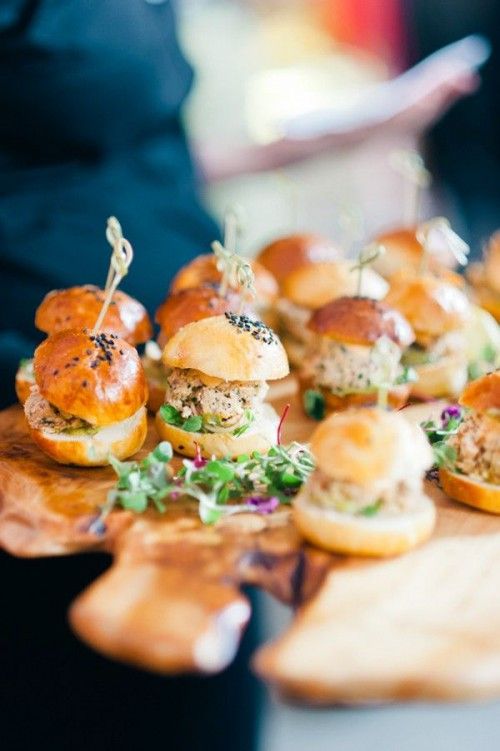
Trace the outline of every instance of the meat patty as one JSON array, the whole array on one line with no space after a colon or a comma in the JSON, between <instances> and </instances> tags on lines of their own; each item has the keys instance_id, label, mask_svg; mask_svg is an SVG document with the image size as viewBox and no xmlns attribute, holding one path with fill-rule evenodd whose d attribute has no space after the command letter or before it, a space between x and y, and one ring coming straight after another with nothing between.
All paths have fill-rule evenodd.
<instances>
[{"instance_id":1,"label":"meat patty","mask_svg":"<svg viewBox=\"0 0 500 751\"><path fill-rule=\"evenodd\" d=\"M323 337L320 351L312 362L313 380L316 385L328 389L335 393L363 391L374 388L383 381L394 383L401 371L400 364L401 350L394 342L387 340L382 364L382 358L378 356L373 347L357 345L346 345Z\"/></svg>"},{"instance_id":2,"label":"meat patty","mask_svg":"<svg viewBox=\"0 0 500 751\"><path fill-rule=\"evenodd\" d=\"M93 426L77 417L69 415L62 415L59 410L42 397L37 386L33 386L29 396L24 406L26 417L30 426L35 429L55 433L59 433L82 429L83 430L89 429Z\"/></svg>"},{"instance_id":3,"label":"meat patty","mask_svg":"<svg viewBox=\"0 0 500 751\"><path fill-rule=\"evenodd\" d=\"M470 413L461 424L456 434L451 438L449 443L456 450L456 467L471 478L495 484L500 484L500 420L496 417L474 413Z\"/></svg>"}]
</instances>

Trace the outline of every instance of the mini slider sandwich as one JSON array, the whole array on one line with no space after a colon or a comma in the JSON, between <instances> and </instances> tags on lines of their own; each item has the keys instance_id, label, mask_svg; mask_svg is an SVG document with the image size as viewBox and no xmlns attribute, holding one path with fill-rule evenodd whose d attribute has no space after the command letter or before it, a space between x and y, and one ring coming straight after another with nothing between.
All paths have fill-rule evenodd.
<instances>
[{"instance_id":1,"label":"mini slider sandwich","mask_svg":"<svg viewBox=\"0 0 500 751\"><path fill-rule=\"evenodd\" d=\"M356 276L352 271L353 261L341 258L341 250L329 241L316 235L296 235L278 240L264 248L257 259L276 276L280 289L280 296L276 305L278 319L277 328L286 349L290 361L293 366L300 367L314 341L313 332L306 327L311 313L336 297L355 294L357 286ZM363 277L362 293L370 298L381 299L386 293L389 285L375 272L367 267Z\"/></svg>"},{"instance_id":2,"label":"mini slider sandwich","mask_svg":"<svg viewBox=\"0 0 500 751\"><path fill-rule=\"evenodd\" d=\"M235 456L257 450L266 451L275 443L279 419L273 408L264 402L268 387L266 381L285 377L289 371L285 350L277 337L264 323L242 315L227 312L223 315L207 318L184 326L167 342L163 355L163 363L169 370L165 402L157 414L156 425L161 438L170 442L176 451L187 456L195 456L198 450L206 457Z\"/></svg>"},{"instance_id":3,"label":"mini slider sandwich","mask_svg":"<svg viewBox=\"0 0 500 751\"><path fill-rule=\"evenodd\" d=\"M403 359L405 365L415 368L418 378L411 392L417 397L423 399L458 395L467 381L467 360L466 331L471 319L471 307L468 299L462 290L446 281L428 274L420 275L411 275L401 272L394 275L391 281L391 287L385 301L404 315L414 329L416 341L406 352Z\"/></svg>"},{"instance_id":4,"label":"mini slider sandwich","mask_svg":"<svg viewBox=\"0 0 500 751\"><path fill-rule=\"evenodd\" d=\"M147 423L145 404L147 397L146 380L137 350L115 334L100 332L92 334L86 330L72 329L52 334L36 350L34 356L34 370L36 385L32 388L24 408L32 438L43 451L59 463L86 466L107 465L109 453L121 460L131 456L141 448L146 437Z\"/></svg>"},{"instance_id":5,"label":"mini slider sandwich","mask_svg":"<svg viewBox=\"0 0 500 751\"><path fill-rule=\"evenodd\" d=\"M452 498L468 505L493 513L500 514L500 371L495 371L472 382L466 387L459 400L467 412L456 433L448 439L448 445L452 448L454 458L451 467L443 467L440 471L440 480L444 492Z\"/></svg>"},{"instance_id":6,"label":"mini slider sandwich","mask_svg":"<svg viewBox=\"0 0 500 751\"><path fill-rule=\"evenodd\" d=\"M170 295L156 311L155 319L161 328L156 342L148 342L142 360L148 384L148 409L155 414L163 403L167 381L168 372L161 359L162 349L175 333L181 328L189 323L213 316L220 316L226 312L238 310L240 299L236 292L230 291L226 297L221 297L213 287L207 286L201 286L192 288L183 289Z\"/></svg>"},{"instance_id":7,"label":"mini slider sandwich","mask_svg":"<svg viewBox=\"0 0 500 751\"><path fill-rule=\"evenodd\" d=\"M332 552L371 556L389 556L403 553L426 540L432 533L435 523L435 509L432 501L423 492L423 474L433 463L432 452L420 427L412 424L400 413L392 413L376 408L364 408L333 414L317 428L312 437L311 449L316 461L316 469L293 502L293 518L300 532L311 543Z\"/></svg>"},{"instance_id":8,"label":"mini slider sandwich","mask_svg":"<svg viewBox=\"0 0 500 751\"><path fill-rule=\"evenodd\" d=\"M490 313L500 323L500 231L496 231L492 236L484 253L484 257L483 261L470 264L467 273L467 277L473 288L475 301L479 305Z\"/></svg>"},{"instance_id":9,"label":"mini slider sandwich","mask_svg":"<svg viewBox=\"0 0 500 751\"><path fill-rule=\"evenodd\" d=\"M49 292L36 311L35 326L48 335L67 329L76 328L91 328L96 320L103 305L106 293L94 285L84 285ZM117 290L107 311L101 330L109 334L114 334L135 346L146 342L152 336L152 327L147 313L142 304L122 291ZM35 383L32 359L23 360L16 375L16 394L23 405L29 395L30 389Z\"/></svg>"},{"instance_id":10,"label":"mini slider sandwich","mask_svg":"<svg viewBox=\"0 0 500 751\"><path fill-rule=\"evenodd\" d=\"M396 273L402 270L417 273L422 264L424 249L418 237L420 227L416 225L411 227L394 229L380 234L375 238L374 242L385 247L385 253L380 255L373 263L373 269L388 280ZM436 248L436 251L429 260L429 269L437 275L452 278L456 277L452 272L458 264L456 258L447 248Z\"/></svg>"},{"instance_id":11,"label":"mini slider sandwich","mask_svg":"<svg viewBox=\"0 0 500 751\"><path fill-rule=\"evenodd\" d=\"M317 347L300 371L299 380L306 412L317 419L326 411L346 409L351 406L371 405L377 403L379 389L383 381L387 390L389 403L397 409L407 402L411 387L409 379L413 373L400 365L403 353L415 338L412 328L408 322L401 314L384 303L366 297L340 297L317 310L312 316L308 326L317 339ZM309 403L315 395L322 401L317 414Z\"/></svg>"}]
</instances>

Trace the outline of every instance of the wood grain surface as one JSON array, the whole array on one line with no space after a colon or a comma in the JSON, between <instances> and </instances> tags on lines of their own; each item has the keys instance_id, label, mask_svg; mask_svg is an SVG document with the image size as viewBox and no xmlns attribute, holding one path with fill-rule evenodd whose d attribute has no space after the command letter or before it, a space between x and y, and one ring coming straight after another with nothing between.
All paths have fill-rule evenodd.
<instances>
[{"instance_id":1,"label":"wood grain surface","mask_svg":"<svg viewBox=\"0 0 500 751\"><path fill-rule=\"evenodd\" d=\"M29 439L20 407L13 407L0 414L0 546L16 556L66 555L78 551L107 550L113 557L111 568L76 599L69 612L74 631L93 648L110 657L163 673L190 671L212 673L224 668L233 659L243 629L250 616L249 603L240 590L242 584L255 584L297 609L290 628L273 643L262 647L254 659L255 670L282 693L301 701L321 703L380 701L415 698L440 699L481 698L500 695L500 519L448 501L434 486L427 489L438 505L438 526L430 543L404 557L378 562L329 555L304 545L294 528L287 508L266 517L250 514L229 517L214 527L202 526L194 504L176 502L163 516L152 511L139 516L123 511L112 511L104 534L97 536L88 529L115 478L111 469L60 468L42 455ZM284 438L306 440L314 425L302 415L290 380L275 388L273 397L279 410L287 400L293 403ZM410 419L421 420L438 409L430 404L408 410ZM158 441L152 427L145 452Z\"/></svg>"}]
</instances>

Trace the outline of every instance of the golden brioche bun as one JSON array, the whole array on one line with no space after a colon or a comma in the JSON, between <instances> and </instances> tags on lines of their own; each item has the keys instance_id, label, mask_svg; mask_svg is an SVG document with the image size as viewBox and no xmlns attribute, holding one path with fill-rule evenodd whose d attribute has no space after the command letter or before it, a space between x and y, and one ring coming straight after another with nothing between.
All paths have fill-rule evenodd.
<instances>
[{"instance_id":1,"label":"golden brioche bun","mask_svg":"<svg viewBox=\"0 0 500 751\"><path fill-rule=\"evenodd\" d=\"M389 305L398 310L405 316L415 331L417 341L426 344L429 340L465 326L470 316L470 303L464 292L455 285L431 275L410 275L405 272L400 272L392 277L390 289L385 301Z\"/></svg>"},{"instance_id":2,"label":"golden brioche bun","mask_svg":"<svg viewBox=\"0 0 500 751\"><path fill-rule=\"evenodd\" d=\"M188 324L181 329L168 341L163 353L163 361L166 367L198 370L208 375L231 381L258 381L280 379L289 374L289 368L286 353L277 336L261 322L255 321L245 316L227 313L223 316L212 317Z\"/></svg>"},{"instance_id":3,"label":"golden brioche bun","mask_svg":"<svg viewBox=\"0 0 500 751\"><path fill-rule=\"evenodd\" d=\"M287 276L302 267L318 263L327 263L341 258L343 254L341 249L328 239L316 234L296 234L277 239L263 248L257 256L257 261L265 267L274 276L280 287Z\"/></svg>"},{"instance_id":4,"label":"golden brioche bun","mask_svg":"<svg viewBox=\"0 0 500 751\"><path fill-rule=\"evenodd\" d=\"M377 257L371 267L384 277L389 278L395 273L404 270L411 272L418 272L422 261L423 248L417 238L418 226L402 228L396 228L380 234L375 238L374 242L384 246L385 252ZM450 252L439 257L431 256L428 260L430 269L435 273L456 267L456 260Z\"/></svg>"},{"instance_id":5,"label":"golden brioche bun","mask_svg":"<svg viewBox=\"0 0 500 751\"><path fill-rule=\"evenodd\" d=\"M217 269L217 260L214 253L199 255L185 266L181 268L174 278L170 288L171 294L185 289L207 285L216 286L220 283L222 276L221 272ZM257 303L271 304L276 298L278 293L278 285L272 274L257 261L248 259L254 273L254 284L256 292Z\"/></svg>"},{"instance_id":6,"label":"golden brioche bun","mask_svg":"<svg viewBox=\"0 0 500 751\"><path fill-rule=\"evenodd\" d=\"M378 399L377 392L373 391L359 392L341 395L334 394L327 389L315 385L311 376L303 374L299 372L297 377L299 386L299 391L302 401L306 390L313 390L321 393L325 400L326 410L327 415L333 412L348 410L353 407L363 407L376 406ZM387 397L389 406L395 410L399 410L407 404L411 391L412 384L406 383L394 385L389 391Z\"/></svg>"},{"instance_id":7,"label":"golden brioche bun","mask_svg":"<svg viewBox=\"0 0 500 751\"><path fill-rule=\"evenodd\" d=\"M464 406L479 412L495 409L500 410L500 370L497 370L481 377L469 383L462 393L459 399L459 403Z\"/></svg>"},{"instance_id":8,"label":"golden brioche bun","mask_svg":"<svg viewBox=\"0 0 500 751\"><path fill-rule=\"evenodd\" d=\"M425 435L419 426L411 423L399 413L387 411L374 407L334 413L321 423L315 430L311 438L311 450L316 460L317 467L331 479L371 488L373 484L380 480L394 483L407 478L410 467L413 473L420 475L433 464L433 455Z\"/></svg>"},{"instance_id":9,"label":"golden brioche bun","mask_svg":"<svg viewBox=\"0 0 500 751\"><path fill-rule=\"evenodd\" d=\"M165 396L165 386L149 376L147 376L148 397L147 402L147 407L148 411L154 414L158 411L164 402Z\"/></svg>"},{"instance_id":10,"label":"golden brioche bun","mask_svg":"<svg viewBox=\"0 0 500 751\"><path fill-rule=\"evenodd\" d=\"M178 427L166 423L158 412L155 422L157 431L162 440L166 440L170 442L176 452L189 457L194 457L197 452L197 445L205 458L216 457L235 457L242 454L249 454L255 451L265 452L276 443L279 418L274 409L268 404L263 404L260 414L256 415L256 420L244 434L238 437L234 436L229 433L207 433L187 432Z\"/></svg>"},{"instance_id":11,"label":"golden brioche bun","mask_svg":"<svg viewBox=\"0 0 500 751\"><path fill-rule=\"evenodd\" d=\"M187 324L196 321L212 316L219 316L226 312L237 309L240 298L233 293L226 298L221 297L211 286L183 289L170 295L156 311L155 320L161 326L162 341L166 342L170 338L181 328Z\"/></svg>"},{"instance_id":12,"label":"golden brioche bun","mask_svg":"<svg viewBox=\"0 0 500 751\"><path fill-rule=\"evenodd\" d=\"M375 344L381 337L387 337L403 349L407 347L414 342L415 336L410 324L399 312L383 302L364 297L338 297L314 312L309 321L308 328L316 333L348 344L367 345Z\"/></svg>"},{"instance_id":13,"label":"golden brioche bun","mask_svg":"<svg viewBox=\"0 0 500 751\"><path fill-rule=\"evenodd\" d=\"M292 272L283 280L281 288L284 297L297 305L312 309L317 309L337 297L355 295L357 290L357 274L353 272L353 261L343 259L330 262L320 262L300 267ZM371 269L364 269L362 281L362 295L376 299L380 299L385 296L389 288L387 283L381 276Z\"/></svg>"},{"instance_id":14,"label":"golden brioche bun","mask_svg":"<svg viewBox=\"0 0 500 751\"><path fill-rule=\"evenodd\" d=\"M444 492L450 497L455 500L485 511L496 514L500 514L500 486L471 479L466 475L455 473L443 468L439 472L441 485Z\"/></svg>"},{"instance_id":15,"label":"golden brioche bun","mask_svg":"<svg viewBox=\"0 0 500 751\"><path fill-rule=\"evenodd\" d=\"M500 323L500 293L496 292L487 286L482 284L474 286L473 291L473 296L476 303L482 308L488 312Z\"/></svg>"},{"instance_id":16,"label":"golden brioche bun","mask_svg":"<svg viewBox=\"0 0 500 751\"><path fill-rule=\"evenodd\" d=\"M446 356L433 363L415 366L414 370L416 371L418 378L412 385L411 392L412 396L418 399L433 399L443 397L456 397L461 392L465 385L468 377L467 362L465 352Z\"/></svg>"},{"instance_id":17,"label":"golden brioche bun","mask_svg":"<svg viewBox=\"0 0 500 751\"><path fill-rule=\"evenodd\" d=\"M49 292L36 311L35 324L38 329L48 334L69 329L92 328L97 320L105 298L105 292L94 285L84 285ZM118 289L114 294L101 328L103 332L115 334L131 344L136 345L146 342L152 335L152 327L146 310L138 301Z\"/></svg>"},{"instance_id":18,"label":"golden brioche bun","mask_svg":"<svg viewBox=\"0 0 500 751\"><path fill-rule=\"evenodd\" d=\"M332 552L356 555L381 557L401 554L415 547L429 538L434 528L436 515L434 504L423 493L418 502L418 506L411 510L392 515L381 512L375 516L367 518L320 507L308 500L306 484L293 502L293 519L299 531L307 541L319 547Z\"/></svg>"},{"instance_id":19,"label":"golden brioche bun","mask_svg":"<svg viewBox=\"0 0 500 751\"><path fill-rule=\"evenodd\" d=\"M61 410L95 425L104 426L119 422L133 416L147 400L146 381L141 361L134 347L114 335L100 333L95 336L80 330L68 330L51 335L35 350L34 359L35 379L42 397Z\"/></svg>"},{"instance_id":20,"label":"golden brioche bun","mask_svg":"<svg viewBox=\"0 0 500 751\"><path fill-rule=\"evenodd\" d=\"M124 420L102 427L94 435L76 434L65 434L55 433L29 426L31 436L38 447L58 463L82 466L106 466L109 462L108 458L110 454L120 460L126 459L139 451L145 440L147 433L147 415L145 407L141 407L136 413Z\"/></svg>"},{"instance_id":21,"label":"golden brioche bun","mask_svg":"<svg viewBox=\"0 0 500 751\"><path fill-rule=\"evenodd\" d=\"M31 388L35 383L34 377L32 377L23 370L25 369L19 368L16 374L15 381L15 388L17 397L21 405L23 406L29 396Z\"/></svg>"}]
</instances>

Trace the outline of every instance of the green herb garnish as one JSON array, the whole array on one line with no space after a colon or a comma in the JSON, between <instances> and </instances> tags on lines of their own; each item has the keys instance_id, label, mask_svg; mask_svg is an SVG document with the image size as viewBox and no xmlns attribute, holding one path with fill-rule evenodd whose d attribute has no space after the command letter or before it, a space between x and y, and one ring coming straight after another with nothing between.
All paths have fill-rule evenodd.
<instances>
[{"instance_id":1,"label":"green herb garnish","mask_svg":"<svg viewBox=\"0 0 500 751\"><path fill-rule=\"evenodd\" d=\"M325 398L321 393L315 390L310 389L305 391L303 398L303 403L306 414L313 419L320 420L324 418L326 410Z\"/></svg>"},{"instance_id":2,"label":"green herb garnish","mask_svg":"<svg viewBox=\"0 0 500 751\"><path fill-rule=\"evenodd\" d=\"M187 432L213 432L210 428L224 426L219 417L215 415L193 415L187 418L183 418L179 410L169 404L164 404L160 409L160 417L168 424L178 427ZM250 410L246 410L244 414L244 420L246 421L232 431L233 436L238 437L242 435L248 430L255 419L254 413Z\"/></svg>"},{"instance_id":3,"label":"green herb garnish","mask_svg":"<svg viewBox=\"0 0 500 751\"><path fill-rule=\"evenodd\" d=\"M457 433L463 418L463 414L460 407L453 405L444 409L441 416L439 425L432 420L421 423L422 428L426 434L434 454L435 466L453 469L456 459L456 452L454 448L448 444L449 438Z\"/></svg>"},{"instance_id":4,"label":"green herb garnish","mask_svg":"<svg viewBox=\"0 0 500 751\"><path fill-rule=\"evenodd\" d=\"M250 410L245 410L244 417L246 422L239 426L239 427L232 431L232 435L235 437L239 437L248 431L248 430L255 419L254 413Z\"/></svg>"},{"instance_id":5,"label":"green herb garnish","mask_svg":"<svg viewBox=\"0 0 500 751\"><path fill-rule=\"evenodd\" d=\"M396 378L395 383L397 385L416 382L418 378L417 374L413 367L405 365L401 374Z\"/></svg>"},{"instance_id":6,"label":"green herb garnish","mask_svg":"<svg viewBox=\"0 0 500 751\"><path fill-rule=\"evenodd\" d=\"M372 504L366 506L361 509L358 514L366 517L370 517L374 516L378 513L381 508L383 504L383 500L379 498Z\"/></svg>"}]
</instances>

